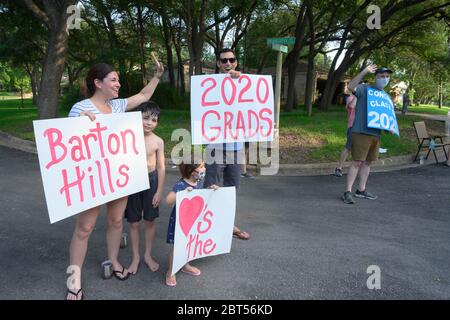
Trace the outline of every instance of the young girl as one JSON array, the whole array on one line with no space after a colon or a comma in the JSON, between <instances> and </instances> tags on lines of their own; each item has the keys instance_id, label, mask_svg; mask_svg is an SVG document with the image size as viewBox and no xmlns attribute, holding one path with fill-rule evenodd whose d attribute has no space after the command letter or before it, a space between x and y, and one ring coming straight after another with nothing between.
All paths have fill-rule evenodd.
<instances>
[{"instance_id":1,"label":"young girl","mask_svg":"<svg viewBox=\"0 0 450 320\"><path fill-rule=\"evenodd\" d=\"M166 276L166 285L171 286L176 286L176 275L172 276L173 256L173 248L175 231L176 215L176 193L184 190L191 191L194 189L198 189L202 188L204 176L205 176L205 166L204 162L200 162L197 164L180 164L179 168L182 178L176 182L171 191L166 198L166 203L169 205L174 205L169 222L166 242L172 245L169 255L169 266ZM181 271L194 276L199 276L202 271L186 262ZM218 185L212 185L208 188L216 190L218 189Z\"/></svg>"}]
</instances>

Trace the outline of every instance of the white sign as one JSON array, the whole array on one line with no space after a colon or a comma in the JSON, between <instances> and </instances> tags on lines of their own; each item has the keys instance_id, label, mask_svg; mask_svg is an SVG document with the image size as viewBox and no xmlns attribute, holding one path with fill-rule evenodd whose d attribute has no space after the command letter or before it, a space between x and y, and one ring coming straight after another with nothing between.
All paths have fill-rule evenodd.
<instances>
[{"instance_id":1,"label":"white sign","mask_svg":"<svg viewBox=\"0 0 450 320\"><path fill-rule=\"evenodd\" d=\"M212 256L230 252L231 246L235 214L236 198L236 191L235 187L224 187L216 190L208 189L201 189L177 192L176 197L176 220L174 244L174 252L172 274L173 275L188 262L192 260L208 256Z\"/></svg>"},{"instance_id":2,"label":"white sign","mask_svg":"<svg viewBox=\"0 0 450 320\"><path fill-rule=\"evenodd\" d=\"M242 74L239 78L235 79L228 74L197 75L191 77L191 117L192 145L202 144L252 141L272 141L274 126L274 105L272 77L265 75L252 75Z\"/></svg>"},{"instance_id":3,"label":"white sign","mask_svg":"<svg viewBox=\"0 0 450 320\"><path fill-rule=\"evenodd\" d=\"M141 112L121 113L123 114L96 115L96 121L91 121L87 116L33 121L35 137L50 222L53 223L99 205L140 191L149 188Z\"/></svg>"}]
</instances>

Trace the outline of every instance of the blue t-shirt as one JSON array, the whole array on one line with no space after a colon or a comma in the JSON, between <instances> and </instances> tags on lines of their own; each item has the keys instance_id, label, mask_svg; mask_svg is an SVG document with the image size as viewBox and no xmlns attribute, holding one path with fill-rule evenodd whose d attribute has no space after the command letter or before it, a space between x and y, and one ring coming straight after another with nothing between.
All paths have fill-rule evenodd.
<instances>
[{"instance_id":1,"label":"blue t-shirt","mask_svg":"<svg viewBox=\"0 0 450 320\"><path fill-rule=\"evenodd\" d=\"M170 216L168 228L166 240L167 243L172 244L174 243L175 230L176 216L176 205L174 205ZM172 188L172 191L176 193L184 190L189 187L191 187L194 189L200 189L203 187L203 183L199 182L198 181L197 185L192 185L188 183L182 178L180 180L176 182Z\"/></svg>"},{"instance_id":2,"label":"blue t-shirt","mask_svg":"<svg viewBox=\"0 0 450 320\"><path fill-rule=\"evenodd\" d=\"M90 99L85 99L83 100L78 102L73 105L69 113L69 117L74 117L79 116L80 113L84 111L90 111L95 114L102 114L92 102ZM127 99L113 99L108 101L108 103L111 107L112 111L112 113L123 113L126 111L126 107L128 102Z\"/></svg>"},{"instance_id":3,"label":"blue t-shirt","mask_svg":"<svg viewBox=\"0 0 450 320\"><path fill-rule=\"evenodd\" d=\"M242 142L233 142L229 143L220 143L210 144L205 147L209 150L215 149L217 150L232 151L239 151L243 149L244 147L244 143Z\"/></svg>"},{"instance_id":4,"label":"blue t-shirt","mask_svg":"<svg viewBox=\"0 0 450 320\"><path fill-rule=\"evenodd\" d=\"M357 99L355 110L355 117L352 128L352 133L360 133L380 137L381 131L380 129L370 128L367 127L367 89L370 85L362 83L356 87L355 91L355 95Z\"/></svg>"}]
</instances>

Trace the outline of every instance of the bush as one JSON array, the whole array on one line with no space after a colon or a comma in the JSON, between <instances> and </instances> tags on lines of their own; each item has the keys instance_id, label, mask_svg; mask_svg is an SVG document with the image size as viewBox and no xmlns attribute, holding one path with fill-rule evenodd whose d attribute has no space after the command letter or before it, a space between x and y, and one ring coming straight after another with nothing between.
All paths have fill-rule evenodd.
<instances>
[{"instance_id":1,"label":"bush","mask_svg":"<svg viewBox=\"0 0 450 320\"><path fill-rule=\"evenodd\" d=\"M75 103L84 99L85 99L84 95L82 94L79 86L76 85L72 87L67 89L62 97L61 96L60 103L60 115L63 116L67 116L70 110Z\"/></svg>"},{"instance_id":2,"label":"bush","mask_svg":"<svg viewBox=\"0 0 450 320\"><path fill-rule=\"evenodd\" d=\"M172 86L168 83L159 83L151 99L159 105L161 109L189 109L189 96L180 94L178 89ZM67 88L60 100L60 112L61 116L67 116L72 106L77 102L86 98L82 93L79 86L76 85L71 88ZM142 84L141 79L136 73L128 76L128 83L123 81L120 91L120 98L126 98L135 94L142 90Z\"/></svg>"},{"instance_id":3,"label":"bush","mask_svg":"<svg viewBox=\"0 0 450 320\"><path fill-rule=\"evenodd\" d=\"M189 109L189 96L185 96L180 93L178 88L172 86L168 83L160 82L157 87L151 99L159 105L161 109ZM132 72L127 75L126 79L121 79L120 97L128 97L136 94L141 91L143 87L142 82L141 74L137 72Z\"/></svg>"},{"instance_id":4,"label":"bush","mask_svg":"<svg viewBox=\"0 0 450 320\"><path fill-rule=\"evenodd\" d=\"M178 88L172 86L168 83L160 83L157 87L151 99L151 100L155 102L159 105L161 109L189 109L190 103L188 95L183 95L180 93Z\"/></svg>"}]
</instances>

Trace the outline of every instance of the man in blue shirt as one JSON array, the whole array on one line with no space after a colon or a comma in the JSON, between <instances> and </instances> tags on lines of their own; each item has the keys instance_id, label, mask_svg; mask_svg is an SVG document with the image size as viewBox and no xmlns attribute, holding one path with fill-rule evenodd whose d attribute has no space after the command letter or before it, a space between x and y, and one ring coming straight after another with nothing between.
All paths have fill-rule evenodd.
<instances>
[{"instance_id":1,"label":"man in blue shirt","mask_svg":"<svg viewBox=\"0 0 450 320\"><path fill-rule=\"evenodd\" d=\"M357 176L359 175L359 186L354 195L355 197L373 200L377 199L377 196L366 191L366 185L370 172L370 166L372 161L376 161L378 157L381 130L367 127L367 87L374 87L381 91L389 82L391 70L386 68L378 68L373 64L368 66L353 79L348 83L348 88L355 94L357 101L355 113L355 117L352 129L352 144L351 149L353 161L349 169L347 177L346 190L342 198L345 204L353 204L354 202L351 190ZM359 84L367 73L375 73L375 85L370 85L363 83Z\"/></svg>"},{"instance_id":2,"label":"man in blue shirt","mask_svg":"<svg viewBox=\"0 0 450 320\"><path fill-rule=\"evenodd\" d=\"M207 188L212 185L219 185L220 173L223 173L223 186L226 187L235 186L237 190L240 184L241 172L241 166L244 154L244 142L235 142L233 143L211 144L206 147L214 159L213 161L206 160L206 174L204 183L204 187ZM220 51L217 58L217 65L219 69L219 73L229 73L232 78L238 78L241 76L241 72L235 70L237 66L237 60L234 50L226 48ZM250 239L250 235L246 232L239 229L238 227L234 226L233 235L239 239L246 240ZM214 161L219 158L224 161Z\"/></svg>"}]
</instances>

